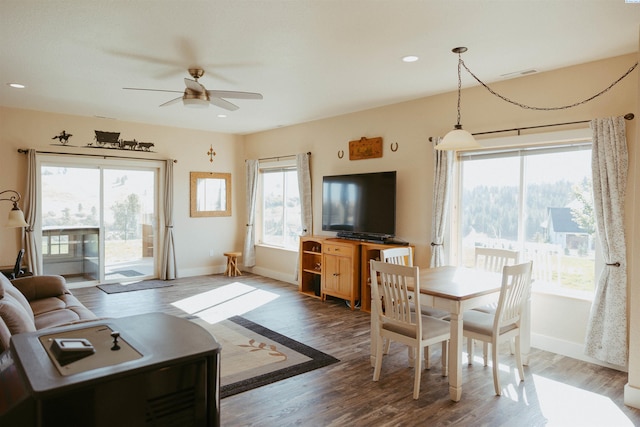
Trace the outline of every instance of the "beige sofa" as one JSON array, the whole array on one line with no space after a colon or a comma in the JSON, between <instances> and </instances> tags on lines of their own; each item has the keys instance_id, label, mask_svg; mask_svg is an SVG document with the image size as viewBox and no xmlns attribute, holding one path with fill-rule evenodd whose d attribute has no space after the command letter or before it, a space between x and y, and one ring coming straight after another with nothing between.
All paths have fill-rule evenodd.
<instances>
[{"instance_id":1,"label":"beige sofa","mask_svg":"<svg viewBox=\"0 0 640 427\"><path fill-rule=\"evenodd\" d=\"M10 347L10 339L13 334L36 331L42 329L72 324L96 319L97 317L73 296L67 288L65 279L60 276L31 276L15 279L11 281L0 273L0 353L4 351Z\"/></svg>"}]
</instances>

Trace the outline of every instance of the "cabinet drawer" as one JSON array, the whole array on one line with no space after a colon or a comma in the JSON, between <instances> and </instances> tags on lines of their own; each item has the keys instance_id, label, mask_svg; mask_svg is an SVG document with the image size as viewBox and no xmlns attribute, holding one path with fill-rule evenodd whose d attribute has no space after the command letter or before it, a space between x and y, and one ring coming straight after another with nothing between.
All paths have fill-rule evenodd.
<instances>
[{"instance_id":1,"label":"cabinet drawer","mask_svg":"<svg viewBox=\"0 0 640 427\"><path fill-rule=\"evenodd\" d=\"M353 252L353 248L350 246L344 246L335 244L331 244L325 243L323 246L323 252L327 254L338 255L350 256Z\"/></svg>"}]
</instances>

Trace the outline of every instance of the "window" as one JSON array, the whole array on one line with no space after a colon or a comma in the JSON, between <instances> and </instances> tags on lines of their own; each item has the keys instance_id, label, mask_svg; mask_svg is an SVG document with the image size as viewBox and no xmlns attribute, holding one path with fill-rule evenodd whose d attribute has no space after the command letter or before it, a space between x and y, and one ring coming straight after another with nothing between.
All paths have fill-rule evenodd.
<instances>
[{"instance_id":1,"label":"window","mask_svg":"<svg viewBox=\"0 0 640 427\"><path fill-rule=\"evenodd\" d=\"M69 235L45 235L42 240L43 244L42 247L42 251L43 255L69 255Z\"/></svg>"},{"instance_id":2,"label":"window","mask_svg":"<svg viewBox=\"0 0 640 427\"><path fill-rule=\"evenodd\" d=\"M39 187L40 201L39 224L42 246L42 266L44 274L59 274L74 282L88 281L113 282L134 278L154 277L158 251L156 247L158 228L159 184L163 163L149 160L99 159L72 156L38 155L38 162L40 173Z\"/></svg>"},{"instance_id":3,"label":"window","mask_svg":"<svg viewBox=\"0 0 640 427\"><path fill-rule=\"evenodd\" d=\"M289 249L297 250L299 237L302 232L301 219L301 209L295 160L261 163L259 169L259 187L257 205L257 237L259 243Z\"/></svg>"},{"instance_id":4,"label":"window","mask_svg":"<svg viewBox=\"0 0 640 427\"><path fill-rule=\"evenodd\" d=\"M491 247L518 250L523 260L533 260L534 289L575 293L579 291L594 293L598 252L595 243L591 173L591 142L561 146L508 149L483 153L461 153L460 158L460 185L458 250L459 264L473 267L475 247Z\"/></svg>"}]
</instances>

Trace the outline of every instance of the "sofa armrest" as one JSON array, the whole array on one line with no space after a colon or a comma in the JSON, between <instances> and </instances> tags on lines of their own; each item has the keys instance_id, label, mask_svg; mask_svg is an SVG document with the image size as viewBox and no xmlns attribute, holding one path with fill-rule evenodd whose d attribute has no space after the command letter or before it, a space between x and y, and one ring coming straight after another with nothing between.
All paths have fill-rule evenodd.
<instances>
[{"instance_id":1,"label":"sofa armrest","mask_svg":"<svg viewBox=\"0 0 640 427\"><path fill-rule=\"evenodd\" d=\"M45 275L41 276L31 276L18 278L11 281L12 284L25 296L28 301L51 297L56 297L63 294L70 294L70 292L66 286L66 281L62 276L54 275Z\"/></svg>"}]
</instances>

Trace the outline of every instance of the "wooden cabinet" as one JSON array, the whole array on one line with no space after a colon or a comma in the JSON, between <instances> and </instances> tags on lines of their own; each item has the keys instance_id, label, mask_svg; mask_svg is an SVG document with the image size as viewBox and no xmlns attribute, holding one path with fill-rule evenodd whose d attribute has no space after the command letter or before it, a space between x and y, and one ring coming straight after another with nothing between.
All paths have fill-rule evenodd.
<instances>
[{"instance_id":1,"label":"wooden cabinet","mask_svg":"<svg viewBox=\"0 0 640 427\"><path fill-rule=\"evenodd\" d=\"M325 300L327 296L332 296L346 300L350 303L351 309L355 308L356 303L360 298L359 242L316 236L306 236L300 238L300 258L298 284L300 293Z\"/></svg>"},{"instance_id":2,"label":"wooden cabinet","mask_svg":"<svg viewBox=\"0 0 640 427\"><path fill-rule=\"evenodd\" d=\"M300 237L299 267L298 282L299 292L311 296L321 298L322 266L322 248L324 239L310 236Z\"/></svg>"},{"instance_id":3,"label":"wooden cabinet","mask_svg":"<svg viewBox=\"0 0 640 427\"><path fill-rule=\"evenodd\" d=\"M355 242L336 239L326 239L322 249L323 255L322 294L323 300L328 295L340 298L349 301L352 311L355 307L356 302L360 299L359 270L359 242Z\"/></svg>"},{"instance_id":4,"label":"wooden cabinet","mask_svg":"<svg viewBox=\"0 0 640 427\"><path fill-rule=\"evenodd\" d=\"M298 284L300 292L310 296L325 299L328 295L349 301L352 311L359 300L361 305L361 310L370 312L371 308L370 278L369 261L373 259L380 260L380 250L392 248L398 246L385 244L364 242L317 236L306 236L300 238L300 260Z\"/></svg>"}]
</instances>

